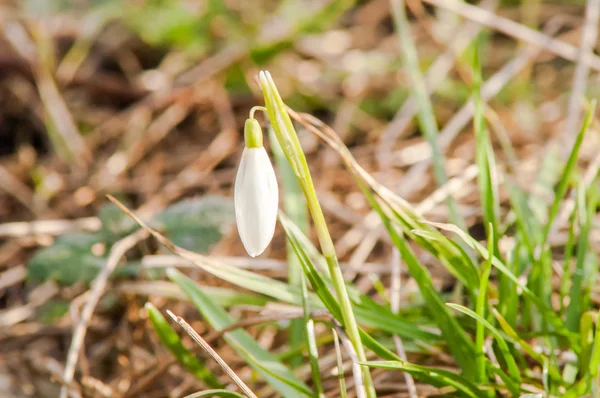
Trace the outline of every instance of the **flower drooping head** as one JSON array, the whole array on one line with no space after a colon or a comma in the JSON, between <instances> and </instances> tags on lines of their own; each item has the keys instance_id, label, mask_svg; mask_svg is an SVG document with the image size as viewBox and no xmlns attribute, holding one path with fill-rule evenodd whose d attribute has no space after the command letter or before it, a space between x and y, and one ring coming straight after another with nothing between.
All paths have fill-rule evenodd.
<instances>
[{"instance_id":1,"label":"flower drooping head","mask_svg":"<svg viewBox=\"0 0 600 398\"><path fill-rule=\"evenodd\" d=\"M276 223L278 208L278 185L274 170L268 155L263 145L262 132L259 122L252 117L246 120L244 133L245 139L245 146L236 177L234 189L234 198L236 221L239 235L248 254L252 257L258 256L266 249L273 237Z\"/></svg>"}]
</instances>

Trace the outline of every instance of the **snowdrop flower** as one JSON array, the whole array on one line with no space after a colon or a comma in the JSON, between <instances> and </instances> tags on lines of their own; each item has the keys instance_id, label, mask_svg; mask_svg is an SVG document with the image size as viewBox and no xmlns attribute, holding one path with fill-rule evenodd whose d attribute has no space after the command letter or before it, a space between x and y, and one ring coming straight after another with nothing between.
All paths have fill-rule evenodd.
<instances>
[{"instance_id":1,"label":"snowdrop flower","mask_svg":"<svg viewBox=\"0 0 600 398\"><path fill-rule=\"evenodd\" d=\"M235 181L234 192L234 199L237 227L240 238L248 254L252 257L258 256L266 249L273 237L276 223L278 208L278 186L274 170L268 155L262 143L262 131L258 122L252 118L248 118L245 124L245 146Z\"/></svg>"}]
</instances>

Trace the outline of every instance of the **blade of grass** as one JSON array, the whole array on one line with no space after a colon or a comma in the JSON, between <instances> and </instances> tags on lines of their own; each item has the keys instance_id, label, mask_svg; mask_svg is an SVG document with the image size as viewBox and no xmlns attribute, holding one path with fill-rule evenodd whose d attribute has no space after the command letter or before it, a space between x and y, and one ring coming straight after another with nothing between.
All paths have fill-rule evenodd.
<instances>
[{"instance_id":1,"label":"blade of grass","mask_svg":"<svg viewBox=\"0 0 600 398\"><path fill-rule=\"evenodd\" d=\"M586 276L585 264L588 253L589 242L589 238L593 217L595 216L597 203L595 195L595 190L592 188L589 190L590 194L586 205L586 196L585 187L580 186L578 190L578 218L580 226L580 231L577 246L577 255L574 273L572 275L572 283L569 295L570 299L565 316L565 323L568 329L574 332L579 331L580 321L582 315L585 308L586 296L583 292L584 288L583 283Z\"/></svg>"},{"instance_id":2,"label":"blade of grass","mask_svg":"<svg viewBox=\"0 0 600 398\"><path fill-rule=\"evenodd\" d=\"M594 339L594 343L592 351L590 360L589 373L592 378L594 378L594 383L596 386L596 391L600 391L599 381L597 377L600 369L600 319L597 314L596 318L596 322Z\"/></svg>"},{"instance_id":3,"label":"blade of grass","mask_svg":"<svg viewBox=\"0 0 600 398\"><path fill-rule=\"evenodd\" d=\"M159 338L162 343L182 365L187 371L198 379L204 382L208 387L215 388L223 387L216 377L213 374L193 353L184 346L178 334L172 329L163 316L151 303L146 303L145 307L148 313L148 316Z\"/></svg>"},{"instance_id":4,"label":"blade of grass","mask_svg":"<svg viewBox=\"0 0 600 398\"><path fill-rule=\"evenodd\" d=\"M590 363L592 356L594 341L594 321L592 312L584 312L580 319L580 335L581 353L578 358L579 378L588 378Z\"/></svg>"},{"instance_id":5,"label":"blade of grass","mask_svg":"<svg viewBox=\"0 0 600 398\"><path fill-rule=\"evenodd\" d=\"M306 283L306 279L303 273L301 275L302 300L303 308L303 323L305 342L308 349L309 363L310 363L312 378L317 397L321 398L325 397L320 374L318 347L316 339L315 332L314 322L310 317L310 309L308 305L308 292Z\"/></svg>"},{"instance_id":6,"label":"blade of grass","mask_svg":"<svg viewBox=\"0 0 600 398\"><path fill-rule=\"evenodd\" d=\"M224 339L232 348L274 388L284 396L298 396L300 390L305 392L301 395L312 396L311 390L274 356L263 348L248 334L241 329L225 333ZM194 281L174 269L168 269L167 276L183 290L210 325L217 330L230 326L234 323L225 310L217 305L206 295L200 290Z\"/></svg>"},{"instance_id":7,"label":"blade of grass","mask_svg":"<svg viewBox=\"0 0 600 398\"><path fill-rule=\"evenodd\" d=\"M540 354L513 329L506 321L498 311L493 308L491 310L506 335L510 338L527 354L541 365L545 367L549 376L556 381L560 382L562 381L562 377L559 371L552 365L548 365L548 360L546 356Z\"/></svg>"},{"instance_id":8,"label":"blade of grass","mask_svg":"<svg viewBox=\"0 0 600 398\"><path fill-rule=\"evenodd\" d=\"M481 76L480 47L481 35L474 47L473 68L473 87L472 94L475 107L474 116L473 120L474 124L476 148L476 159L479 170L478 177L478 182L486 232L488 236L493 236L493 254L499 256L498 243L499 236L498 229L498 216L499 212L498 195L497 191L495 161L494 153L491 146L489 134L485 121L484 110L484 105L481 95L482 76Z\"/></svg>"},{"instance_id":9,"label":"blade of grass","mask_svg":"<svg viewBox=\"0 0 600 398\"><path fill-rule=\"evenodd\" d=\"M581 128L576 138L558 183L553 202L550 208L547 221L543 230L542 241L536 251L539 255L534 260L531 275L529 282L533 289L548 306L550 303L551 287L551 283L550 279L552 275L551 262L551 254L548 247L548 240L549 234L553 227L554 220L557 215L562 202L572 181L572 176L576 166L580 149L585 135L592 121L595 109L596 101L593 100L586 115ZM545 321L541 326L545 328Z\"/></svg>"},{"instance_id":10,"label":"blade of grass","mask_svg":"<svg viewBox=\"0 0 600 398\"><path fill-rule=\"evenodd\" d=\"M479 318L484 319L488 300L487 291L492 265L492 258L494 251L494 245L496 241L494 235L494 228L490 222L487 229L489 234L488 237L488 258L485 259L481 273L479 290L476 303L476 313ZM476 331L476 337L475 348L477 351L477 370L478 382L483 383L487 382L486 369L485 346L485 335L484 326L481 322L477 322Z\"/></svg>"},{"instance_id":11,"label":"blade of grass","mask_svg":"<svg viewBox=\"0 0 600 398\"><path fill-rule=\"evenodd\" d=\"M498 344L499 349L502 354L507 365L507 369L511 378L516 381L520 382L521 378L518 366L506 342L507 340L513 344L517 344L516 342L510 339L506 339L492 324L475 312L461 305L450 303L446 305L471 317L477 321L477 323L488 329L494 337Z\"/></svg>"},{"instance_id":12,"label":"blade of grass","mask_svg":"<svg viewBox=\"0 0 600 398\"><path fill-rule=\"evenodd\" d=\"M567 191L568 187L571 182L571 178L576 165L581 146L586 133L592 121L595 112L596 100L593 99L589 107L581 127L560 178L554 199L550 209L547 222L545 226L542 241L542 248L546 245L549 233L552 227L553 222L558 212L561 203Z\"/></svg>"},{"instance_id":13,"label":"blade of grass","mask_svg":"<svg viewBox=\"0 0 600 398\"><path fill-rule=\"evenodd\" d=\"M564 249L563 270L563 275L561 279L560 292L561 302L561 306L564 312L566 309L565 302L570 289L572 274L573 276L572 267L573 253L575 252L576 238L577 209L576 207L569 218L568 238Z\"/></svg>"},{"instance_id":14,"label":"blade of grass","mask_svg":"<svg viewBox=\"0 0 600 398\"><path fill-rule=\"evenodd\" d=\"M284 208L289 217L298 227L302 233L307 234L309 230L308 210L304 201L304 196L295 174L283 152L274 134L272 127L269 125L269 138L275 162L283 183L283 196ZM288 264L288 281L291 286L302 286L303 270L289 242L286 241L286 249ZM289 331L289 342L292 347L302 342L309 335L306 323L301 319L291 321ZM298 356L289 359L292 366L298 366L302 361L302 357ZM303 308L307 308L305 303L303 303ZM315 384L320 385L320 382Z\"/></svg>"}]
</instances>

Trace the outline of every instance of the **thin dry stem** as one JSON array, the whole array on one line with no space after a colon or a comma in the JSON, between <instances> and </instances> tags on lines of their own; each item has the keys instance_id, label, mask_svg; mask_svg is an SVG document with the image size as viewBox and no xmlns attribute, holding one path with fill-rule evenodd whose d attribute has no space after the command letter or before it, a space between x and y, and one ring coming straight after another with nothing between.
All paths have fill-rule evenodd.
<instances>
[{"instance_id":1,"label":"thin dry stem","mask_svg":"<svg viewBox=\"0 0 600 398\"><path fill-rule=\"evenodd\" d=\"M66 383L70 383L73 379L75 369L80 352L87 330L88 325L97 304L106 286L108 279L125 253L139 242L148 236L148 231L141 229L115 243L111 250L105 266L92 283L92 287L78 322L75 327L69 350L67 355L67 359L63 377ZM66 398L68 390L64 385L61 389L60 398Z\"/></svg>"},{"instance_id":2,"label":"thin dry stem","mask_svg":"<svg viewBox=\"0 0 600 398\"><path fill-rule=\"evenodd\" d=\"M176 322L189 334L191 338L203 348L221 367L228 375L249 398L257 398L255 394L250 389L218 354L183 318L175 315L171 311L167 310L167 312L175 322Z\"/></svg>"},{"instance_id":3,"label":"thin dry stem","mask_svg":"<svg viewBox=\"0 0 600 398\"><path fill-rule=\"evenodd\" d=\"M582 31L577 63L573 80L572 88L569 100L565 139L567 140L567 144L560 146L565 149L571 148L580 125L581 119L581 105L587 83L587 79L592 59L594 58L594 47L597 40L598 32L598 25L600 17L600 0L588 0L587 3L585 20Z\"/></svg>"},{"instance_id":4,"label":"thin dry stem","mask_svg":"<svg viewBox=\"0 0 600 398\"><path fill-rule=\"evenodd\" d=\"M466 18L477 22L483 25L501 32L509 36L534 46L542 48L561 57L571 61L578 61L579 49L575 46L564 41L552 38L551 36L537 31L487 10L458 0L422 0L427 3L450 10ZM600 70L600 57L593 55L584 62L595 70Z\"/></svg>"}]
</instances>

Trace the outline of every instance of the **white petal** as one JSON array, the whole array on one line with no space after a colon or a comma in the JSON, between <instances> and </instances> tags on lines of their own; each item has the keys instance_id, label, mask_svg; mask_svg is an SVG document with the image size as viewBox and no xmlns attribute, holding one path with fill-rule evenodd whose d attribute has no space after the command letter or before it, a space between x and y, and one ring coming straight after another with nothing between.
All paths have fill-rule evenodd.
<instances>
[{"instance_id":1,"label":"white petal","mask_svg":"<svg viewBox=\"0 0 600 398\"><path fill-rule=\"evenodd\" d=\"M274 170L264 146L259 148L245 148L243 152L242 157L236 177L234 189L234 197L236 220L239 235L246 250L251 257L255 257L264 251L272 239L274 233L278 208L278 186Z\"/></svg>"}]
</instances>

